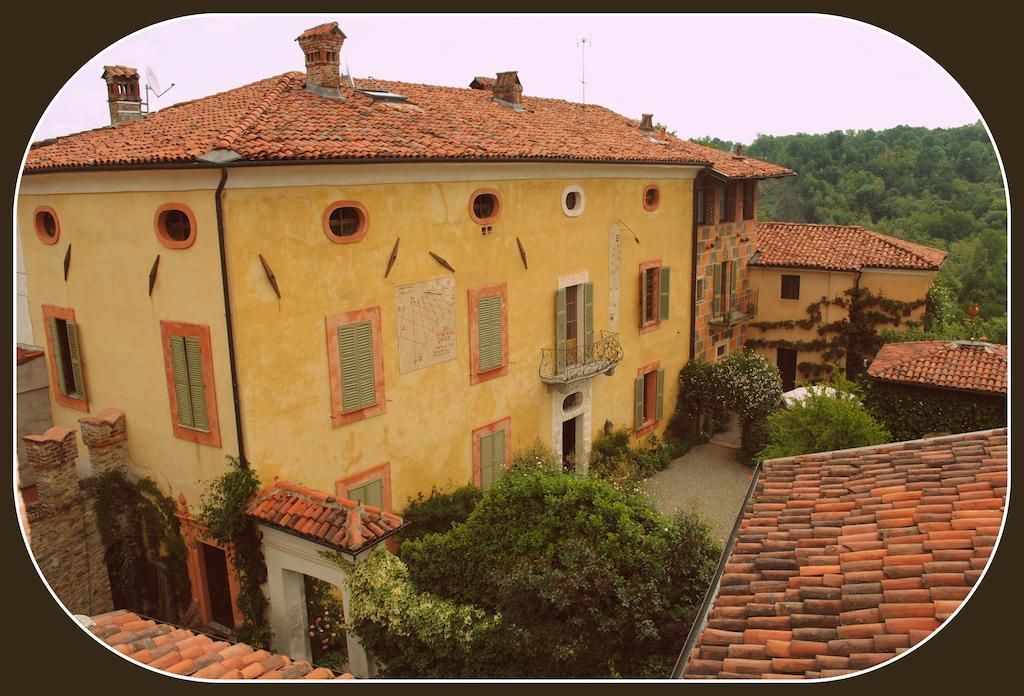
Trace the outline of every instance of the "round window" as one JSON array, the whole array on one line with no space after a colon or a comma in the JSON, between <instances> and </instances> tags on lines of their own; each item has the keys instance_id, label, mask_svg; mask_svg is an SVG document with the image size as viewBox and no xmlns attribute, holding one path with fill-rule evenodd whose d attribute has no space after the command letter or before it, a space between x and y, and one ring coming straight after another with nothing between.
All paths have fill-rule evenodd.
<instances>
[{"instance_id":1,"label":"round window","mask_svg":"<svg viewBox=\"0 0 1024 696\"><path fill-rule=\"evenodd\" d=\"M158 239L164 246L174 249L186 248L192 245L195 240L196 232L196 224L194 216L191 210L182 204L176 203L170 203L159 207L156 214L155 225Z\"/></svg>"},{"instance_id":2,"label":"round window","mask_svg":"<svg viewBox=\"0 0 1024 696\"><path fill-rule=\"evenodd\" d=\"M478 224L482 225L491 223L499 216L501 208L500 200L496 191L489 189L483 189L477 191L471 196L469 210L472 219Z\"/></svg>"},{"instance_id":3,"label":"round window","mask_svg":"<svg viewBox=\"0 0 1024 696\"><path fill-rule=\"evenodd\" d=\"M569 395L563 400L563 411L567 412L579 406L582 401L582 392L576 392Z\"/></svg>"},{"instance_id":4,"label":"round window","mask_svg":"<svg viewBox=\"0 0 1024 696\"><path fill-rule=\"evenodd\" d=\"M563 212L566 216L573 217L577 217L583 212L585 205L585 197L582 188L578 186L569 186L564 189L561 200Z\"/></svg>"},{"instance_id":5,"label":"round window","mask_svg":"<svg viewBox=\"0 0 1024 696\"><path fill-rule=\"evenodd\" d=\"M368 228L368 217L366 209L362 204L352 201L338 201L328 206L324 212L323 223L324 232L327 238L336 243L351 243L359 241L365 236Z\"/></svg>"},{"instance_id":6,"label":"round window","mask_svg":"<svg viewBox=\"0 0 1024 696\"><path fill-rule=\"evenodd\" d=\"M60 234L60 227L55 213L52 208L46 207L41 207L36 210L34 218L34 224L36 233L40 240L46 244L52 245L56 243Z\"/></svg>"},{"instance_id":7,"label":"round window","mask_svg":"<svg viewBox=\"0 0 1024 696\"><path fill-rule=\"evenodd\" d=\"M652 185L645 188L643 202L645 210L652 211L658 208L660 200L660 189L656 186Z\"/></svg>"}]
</instances>

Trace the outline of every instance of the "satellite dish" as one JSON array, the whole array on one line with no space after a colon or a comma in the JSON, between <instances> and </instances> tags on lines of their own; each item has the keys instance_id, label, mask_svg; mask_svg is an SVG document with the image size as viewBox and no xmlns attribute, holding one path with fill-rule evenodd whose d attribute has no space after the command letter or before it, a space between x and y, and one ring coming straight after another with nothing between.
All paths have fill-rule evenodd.
<instances>
[{"instance_id":1,"label":"satellite dish","mask_svg":"<svg viewBox=\"0 0 1024 696\"><path fill-rule=\"evenodd\" d=\"M160 85L159 81L156 74L153 69L147 66L145 70L147 81L150 86L152 90L158 94L161 92Z\"/></svg>"}]
</instances>

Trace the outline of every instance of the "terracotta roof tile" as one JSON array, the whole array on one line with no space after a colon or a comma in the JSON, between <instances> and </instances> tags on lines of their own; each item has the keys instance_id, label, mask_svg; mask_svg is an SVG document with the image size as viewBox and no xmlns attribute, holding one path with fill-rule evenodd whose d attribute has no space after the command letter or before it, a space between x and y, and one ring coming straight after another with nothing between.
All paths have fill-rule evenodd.
<instances>
[{"instance_id":1,"label":"terracotta roof tile","mask_svg":"<svg viewBox=\"0 0 1024 696\"><path fill-rule=\"evenodd\" d=\"M1006 505L1006 490L991 486L992 475L1007 475L1007 429L995 430L766 461L747 505L704 624L694 625L699 634L683 668L683 678L822 678L859 670L885 662L924 639L948 619L970 592L991 554ZM985 534L978 527L950 528L958 519L985 520ZM934 481L937 487L910 491L911 481Z\"/></svg>"},{"instance_id":2,"label":"terracotta roof tile","mask_svg":"<svg viewBox=\"0 0 1024 696\"><path fill-rule=\"evenodd\" d=\"M337 675L327 668L315 667L305 660L294 661L285 655L273 654L263 650L256 651L245 643L232 644L152 620L143 620L136 614L121 610L92 617L78 617L88 630L112 648L137 662L168 673L207 679L354 679L350 673Z\"/></svg>"},{"instance_id":3,"label":"terracotta roof tile","mask_svg":"<svg viewBox=\"0 0 1024 696\"><path fill-rule=\"evenodd\" d=\"M880 380L910 384L1006 395L1008 387L1007 346L980 342L958 341L914 341L884 344L868 369L868 376ZM958 488L961 503L970 497L962 494L971 490ZM985 487L977 487L972 490L984 491Z\"/></svg>"},{"instance_id":4,"label":"terracotta roof tile","mask_svg":"<svg viewBox=\"0 0 1024 696\"><path fill-rule=\"evenodd\" d=\"M285 530L324 545L344 551L361 550L379 542L405 525L402 518L382 511L378 508L304 487L293 483L278 481L273 487L261 492L249 504L246 515L255 521Z\"/></svg>"},{"instance_id":5,"label":"terracotta roof tile","mask_svg":"<svg viewBox=\"0 0 1024 696\"><path fill-rule=\"evenodd\" d=\"M757 250L749 264L753 266L813 268L842 271L858 271L866 267L923 270L939 270L947 256L945 252L877 233L855 225L829 225L783 222L766 222L757 224Z\"/></svg>"},{"instance_id":6,"label":"terracotta roof tile","mask_svg":"<svg viewBox=\"0 0 1024 696\"><path fill-rule=\"evenodd\" d=\"M19 365L25 364L45 354L41 348L30 348L18 346L16 348L16 364Z\"/></svg>"},{"instance_id":7,"label":"terracotta roof tile","mask_svg":"<svg viewBox=\"0 0 1024 696\"><path fill-rule=\"evenodd\" d=\"M109 76L134 77L138 77L138 73L135 68L126 66L115 65L111 66L104 66L101 77L105 78Z\"/></svg>"},{"instance_id":8,"label":"terracotta roof tile","mask_svg":"<svg viewBox=\"0 0 1024 696\"><path fill-rule=\"evenodd\" d=\"M728 177L767 177L793 174L788 169L749 158L736 159L731 154L671 136L658 137L638 131L638 123L600 106L523 96L521 112L497 104L487 90L360 79L358 87L402 94L408 101L377 100L344 84L339 88L344 100L326 98L306 90L304 73L291 72L210 96L168 107L139 120L33 143L25 165L26 172L93 166L190 163L215 149L229 149L248 161L315 160L539 160L687 164L709 166Z\"/></svg>"}]
</instances>

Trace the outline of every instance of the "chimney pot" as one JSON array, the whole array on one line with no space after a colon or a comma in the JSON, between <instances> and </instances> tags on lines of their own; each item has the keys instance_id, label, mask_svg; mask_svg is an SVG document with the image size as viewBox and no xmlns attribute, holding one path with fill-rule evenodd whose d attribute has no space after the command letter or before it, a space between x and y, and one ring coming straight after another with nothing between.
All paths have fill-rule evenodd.
<instances>
[{"instance_id":1,"label":"chimney pot","mask_svg":"<svg viewBox=\"0 0 1024 696\"><path fill-rule=\"evenodd\" d=\"M104 67L101 77L106 82L108 91L108 104L111 122L114 126L141 118L142 114L138 71L132 67L115 65Z\"/></svg>"},{"instance_id":2,"label":"chimney pot","mask_svg":"<svg viewBox=\"0 0 1024 696\"><path fill-rule=\"evenodd\" d=\"M306 90L332 98L341 98L339 88L341 84L340 65L340 51L346 36L339 28L337 22L331 22L307 29L296 39L304 55L306 70Z\"/></svg>"},{"instance_id":3,"label":"chimney pot","mask_svg":"<svg viewBox=\"0 0 1024 696\"><path fill-rule=\"evenodd\" d=\"M514 108L521 109L521 103L522 87L516 71L507 71L496 74L496 79L492 89L494 98L509 104Z\"/></svg>"},{"instance_id":4,"label":"chimney pot","mask_svg":"<svg viewBox=\"0 0 1024 696\"><path fill-rule=\"evenodd\" d=\"M735 148L735 157L738 158L742 158L744 157L743 152L743 145L741 144L737 144Z\"/></svg>"},{"instance_id":5,"label":"chimney pot","mask_svg":"<svg viewBox=\"0 0 1024 696\"><path fill-rule=\"evenodd\" d=\"M643 114L639 127L639 130L650 133L654 131L653 120L653 114Z\"/></svg>"}]
</instances>

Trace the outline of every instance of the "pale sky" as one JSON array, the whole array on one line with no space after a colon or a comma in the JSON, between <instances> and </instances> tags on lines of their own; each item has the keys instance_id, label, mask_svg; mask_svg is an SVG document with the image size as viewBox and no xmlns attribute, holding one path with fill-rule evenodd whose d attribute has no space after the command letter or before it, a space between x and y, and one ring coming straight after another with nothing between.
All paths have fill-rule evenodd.
<instances>
[{"instance_id":1,"label":"pale sky","mask_svg":"<svg viewBox=\"0 0 1024 696\"><path fill-rule=\"evenodd\" d=\"M401 15L338 14L204 15L169 21L137 32L105 50L70 77L38 124L33 140L109 125L105 86L99 76L105 63L154 68L163 87L177 85L151 105L154 110L293 70L305 70L295 37L310 26L336 20L347 37L342 49L342 66L347 62L354 76L467 87L473 76L517 69L526 95L582 101L580 35L592 39L585 53L586 99L633 118L647 112L682 137L711 136L748 143L759 133L777 135L851 129L881 129L903 124L932 127L953 127L977 121L980 113L961 87L934 61L897 36L856 21L825 15Z\"/></svg>"}]
</instances>

